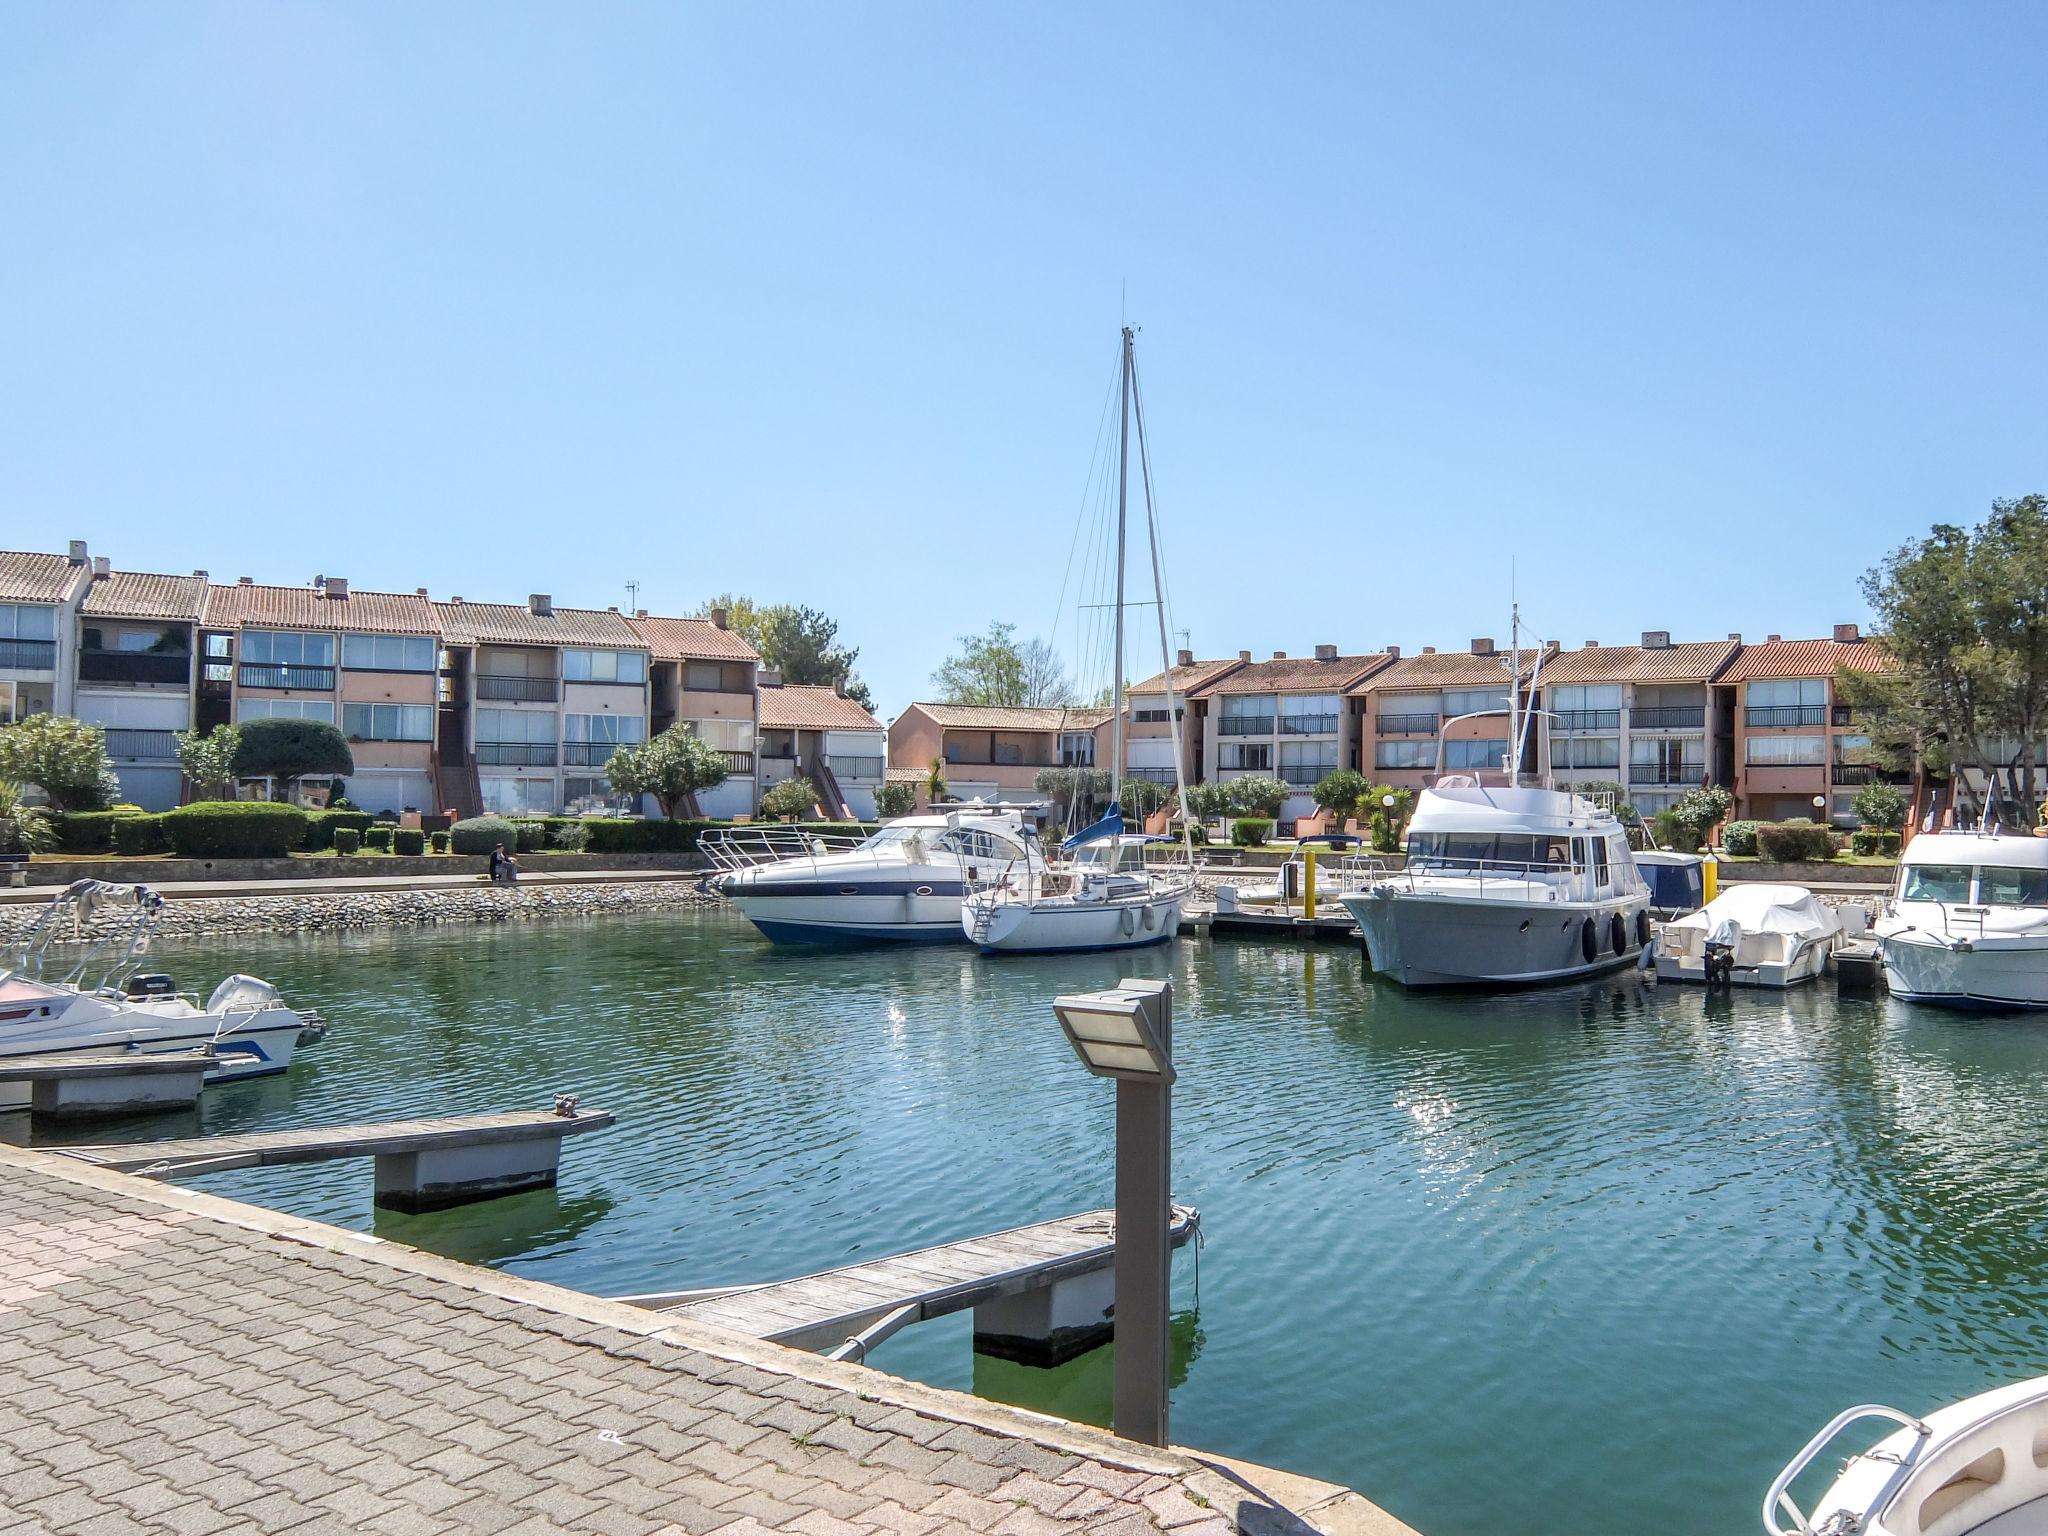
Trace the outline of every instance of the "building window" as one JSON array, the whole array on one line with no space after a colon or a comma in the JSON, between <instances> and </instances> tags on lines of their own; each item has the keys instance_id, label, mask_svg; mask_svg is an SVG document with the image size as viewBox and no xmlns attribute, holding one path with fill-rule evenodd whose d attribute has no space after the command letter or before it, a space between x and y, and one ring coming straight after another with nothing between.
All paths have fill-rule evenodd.
<instances>
[{"instance_id":1,"label":"building window","mask_svg":"<svg viewBox=\"0 0 2048 1536\"><path fill-rule=\"evenodd\" d=\"M1634 785L1691 785L1704 783L1704 740L1698 737L1650 737L1638 735L1630 737L1630 783Z\"/></svg>"},{"instance_id":2,"label":"building window","mask_svg":"<svg viewBox=\"0 0 2048 1536\"><path fill-rule=\"evenodd\" d=\"M1620 685L1565 685L1547 689L1545 702L1552 714L1554 727L1561 731L1610 730L1619 728L1622 690Z\"/></svg>"},{"instance_id":3,"label":"building window","mask_svg":"<svg viewBox=\"0 0 2048 1536\"><path fill-rule=\"evenodd\" d=\"M55 636L55 611L53 607L36 605L0 604L0 640L54 641Z\"/></svg>"},{"instance_id":4,"label":"building window","mask_svg":"<svg viewBox=\"0 0 2048 1536\"><path fill-rule=\"evenodd\" d=\"M245 629L241 634L241 659L244 663L326 668L332 668L335 658L335 638L332 634L294 631L278 632Z\"/></svg>"},{"instance_id":5,"label":"building window","mask_svg":"<svg viewBox=\"0 0 2048 1536\"><path fill-rule=\"evenodd\" d=\"M425 742L432 740L433 712L431 706L392 704L343 704L343 730L350 740L400 742Z\"/></svg>"},{"instance_id":6,"label":"building window","mask_svg":"<svg viewBox=\"0 0 2048 1536\"><path fill-rule=\"evenodd\" d=\"M1504 739L1456 740L1444 742L1445 766L1448 771L1472 772L1502 769L1507 753L1507 743Z\"/></svg>"},{"instance_id":7,"label":"building window","mask_svg":"<svg viewBox=\"0 0 2048 1536\"><path fill-rule=\"evenodd\" d=\"M1060 733L1058 744L1060 766L1067 767L1089 767L1095 764L1095 739L1092 733Z\"/></svg>"},{"instance_id":8,"label":"building window","mask_svg":"<svg viewBox=\"0 0 2048 1536\"><path fill-rule=\"evenodd\" d=\"M1244 771L1269 772L1272 767L1272 746L1266 743L1234 743L1221 744L1219 766L1222 771Z\"/></svg>"},{"instance_id":9,"label":"building window","mask_svg":"<svg viewBox=\"0 0 2048 1536\"><path fill-rule=\"evenodd\" d=\"M238 723L265 718L287 718L321 720L331 724L335 719L332 701L319 700L276 699L253 697L237 700L236 718Z\"/></svg>"},{"instance_id":10,"label":"building window","mask_svg":"<svg viewBox=\"0 0 2048 1536\"><path fill-rule=\"evenodd\" d=\"M1553 768L1582 770L1587 769L1617 769L1620 763L1618 737L1553 737L1551 741L1551 764Z\"/></svg>"},{"instance_id":11,"label":"building window","mask_svg":"<svg viewBox=\"0 0 2048 1536\"><path fill-rule=\"evenodd\" d=\"M495 776L481 776L479 783L485 810L501 814L551 814L556 808L556 794L554 781L551 777L530 779Z\"/></svg>"},{"instance_id":12,"label":"building window","mask_svg":"<svg viewBox=\"0 0 2048 1536\"><path fill-rule=\"evenodd\" d=\"M637 715L614 714L571 714L564 717L565 766L594 767L603 765L620 746L639 744L645 740L646 732L645 722Z\"/></svg>"},{"instance_id":13,"label":"building window","mask_svg":"<svg viewBox=\"0 0 2048 1536\"><path fill-rule=\"evenodd\" d=\"M687 691L706 692L749 692L751 667L742 663L722 663L714 661L689 661L684 668L683 688Z\"/></svg>"},{"instance_id":14,"label":"building window","mask_svg":"<svg viewBox=\"0 0 2048 1536\"><path fill-rule=\"evenodd\" d=\"M691 733L699 736L719 750L730 752L752 752L755 745L753 724L749 720L705 719L691 719L681 722ZM791 749L781 754L786 757L794 755L792 733L785 731L782 738L792 743Z\"/></svg>"},{"instance_id":15,"label":"building window","mask_svg":"<svg viewBox=\"0 0 2048 1536\"><path fill-rule=\"evenodd\" d=\"M1825 738L1818 736L1750 736L1745 739L1745 764L1752 766L1822 766L1825 762Z\"/></svg>"},{"instance_id":16,"label":"building window","mask_svg":"<svg viewBox=\"0 0 2048 1536\"><path fill-rule=\"evenodd\" d=\"M1303 735L1335 735L1342 708L1340 699L1334 695L1311 696L1282 696L1279 702L1279 726L1282 734Z\"/></svg>"},{"instance_id":17,"label":"building window","mask_svg":"<svg viewBox=\"0 0 2048 1536\"><path fill-rule=\"evenodd\" d=\"M1431 769L1435 762L1435 742L1416 739L1385 739L1377 742L1375 749L1375 767L1382 769Z\"/></svg>"},{"instance_id":18,"label":"building window","mask_svg":"<svg viewBox=\"0 0 2048 1536\"><path fill-rule=\"evenodd\" d=\"M544 711L478 709L476 713L476 734L478 743L525 743L553 745L556 741L556 717Z\"/></svg>"},{"instance_id":19,"label":"building window","mask_svg":"<svg viewBox=\"0 0 2048 1536\"><path fill-rule=\"evenodd\" d=\"M342 639L342 663L343 669L424 673L436 671L437 666L437 644L432 638L394 635L348 634Z\"/></svg>"},{"instance_id":20,"label":"building window","mask_svg":"<svg viewBox=\"0 0 2048 1536\"><path fill-rule=\"evenodd\" d=\"M1281 742L1279 759L1279 777L1288 785L1299 788L1311 787L1325 775L1337 767L1337 747L1334 741L1316 742Z\"/></svg>"},{"instance_id":21,"label":"building window","mask_svg":"<svg viewBox=\"0 0 2048 1536\"><path fill-rule=\"evenodd\" d=\"M1828 691L1828 680L1824 678L1780 679L1748 682L1745 697L1745 724L1752 727L1776 727L1826 724Z\"/></svg>"},{"instance_id":22,"label":"building window","mask_svg":"<svg viewBox=\"0 0 2048 1536\"><path fill-rule=\"evenodd\" d=\"M1503 686L1472 689L1448 690L1443 694L1442 713L1447 717L1493 711L1506 712L1509 701L1509 690Z\"/></svg>"},{"instance_id":23,"label":"building window","mask_svg":"<svg viewBox=\"0 0 2048 1536\"><path fill-rule=\"evenodd\" d=\"M647 681L647 653L643 651L563 651L562 656L562 676L572 683L643 683Z\"/></svg>"},{"instance_id":24,"label":"building window","mask_svg":"<svg viewBox=\"0 0 2048 1536\"><path fill-rule=\"evenodd\" d=\"M1169 723L1170 711L1162 709L1138 709L1133 711L1133 723L1156 724Z\"/></svg>"}]
</instances>

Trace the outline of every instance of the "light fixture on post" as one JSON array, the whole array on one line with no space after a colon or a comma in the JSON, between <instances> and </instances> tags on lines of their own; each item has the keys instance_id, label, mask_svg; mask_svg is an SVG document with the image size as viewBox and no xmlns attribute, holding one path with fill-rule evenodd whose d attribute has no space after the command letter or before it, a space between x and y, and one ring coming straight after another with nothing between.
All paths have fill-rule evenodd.
<instances>
[{"instance_id":1,"label":"light fixture on post","mask_svg":"<svg viewBox=\"0 0 2048 1536\"><path fill-rule=\"evenodd\" d=\"M1826 813L1828 802L1825 794L1816 794L1812 799L1812 803L1815 808L1815 820L1822 825L1829 825L1829 819Z\"/></svg>"},{"instance_id":2,"label":"light fixture on post","mask_svg":"<svg viewBox=\"0 0 2048 1536\"><path fill-rule=\"evenodd\" d=\"M1171 1056L1172 990L1170 982L1125 978L1112 990L1055 997L1054 1012L1074 1051L1090 1072L1117 1081L1115 1293L1115 1344L1111 1427L1121 1436L1157 1446L1167 1444L1171 1238L1170 1167L1170 1097L1176 1075Z\"/></svg>"}]
</instances>

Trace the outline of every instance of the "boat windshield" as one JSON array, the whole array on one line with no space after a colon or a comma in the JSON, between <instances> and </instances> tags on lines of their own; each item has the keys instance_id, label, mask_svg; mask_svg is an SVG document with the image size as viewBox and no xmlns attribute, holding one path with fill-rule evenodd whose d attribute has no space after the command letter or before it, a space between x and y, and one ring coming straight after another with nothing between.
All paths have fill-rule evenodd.
<instances>
[{"instance_id":1,"label":"boat windshield","mask_svg":"<svg viewBox=\"0 0 2048 1536\"><path fill-rule=\"evenodd\" d=\"M1436 833L1410 833L1407 848L1409 868L1492 870L1506 869L1567 873L1573 868L1571 838L1538 834L1444 832Z\"/></svg>"},{"instance_id":2,"label":"boat windshield","mask_svg":"<svg viewBox=\"0 0 2048 1536\"><path fill-rule=\"evenodd\" d=\"M1969 898L1973 869L1965 865L1928 865L1911 865L1905 873L1899 900L1911 902L1966 902Z\"/></svg>"},{"instance_id":3,"label":"boat windshield","mask_svg":"<svg viewBox=\"0 0 2048 1536\"><path fill-rule=\"evenodd\" d=\"M2048 869L1985 866L1979 870L1979 890L1977 899L1980 904L1994 906L2048 906Z\"/></svg>"}]
</instances>

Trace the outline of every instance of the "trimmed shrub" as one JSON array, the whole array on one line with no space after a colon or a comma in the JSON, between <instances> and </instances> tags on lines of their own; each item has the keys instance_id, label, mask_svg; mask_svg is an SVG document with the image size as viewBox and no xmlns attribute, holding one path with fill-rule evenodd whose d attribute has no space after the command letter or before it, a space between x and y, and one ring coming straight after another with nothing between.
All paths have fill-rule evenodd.
<instances>
[{"instance_id":1,"label":"trimmed shrub","mask_svg":"<svg viewBox=\"0 0 2048 1536\"><path fill-rule=\"evenodd\" d=\"M911 814L915 806L916 791L914 785L900 781L891 781L878 786L874 795L877 815L885 819L891 819Z\"/></svg>"},{"instance_id":2,"label":"trimmed shrub","mask_svg":"<svg viewBox=\"0 0 2048 1536\"><path fill-rule=\"evenodd\" d=\"M355 829L359 834L374 824L371 814L358 811L331 808L326 810L309 812L307 834L302 847L309 851L321 851L335 847L335 832L343 827Z\"/></svg>"},{"instance_id":3,"label":"trimmed shrub","mask_svg":"<svg viewBox=\"0 0 2048 1536\"><path fill-rule=\"evenodd\" d=\"M589 838L589 830L582 820L573 818L554 829L554 847L566 852L581 853L587 849Z\"/></svg>"},{"instance_id":4,"label":"trimmed shrub","mask_svg":"<svg viewBox=\"0 0 2048 1536\"><path fill-rule=\"evenodd\" d=\"M703 820L675 821L611 818L585 818L588 831L588 851L596 853L694 852L698 838L706 830L727 825Z\"/></svg>"},{"instance_id":5,"label":"trimmed shrub","mask_svg":"<svg viewBox=\"0 0 2048 1536\"><path fill-rule=\"evenodd\" d=\"M1866 827L1853 832L1851 838L1851 851L1858 856L1897 856L1902 850L1902 832Z\"/></svg>"},{"instance_id":6,"label":"trimmed shrub","mask_svg":"<svg viewBox=\"0 0 2048 1536\"><path fill-rule=\"evenodd\" d=\"M1755 856L1758 851L1758 830L1763 824L1754 820L1740 820L1725 823L1722 830L1721 850L1728 855L1741 857Z\"/></svg>"},{"instance_id":7,"label":"trimmed shrub","mask_svg":"<svg viewBox=\"0 0 2048 1536\"><path fill-rule=\"evenodd\" d=\"M165 814L162 820L172 848L181 856L204 858L283 858L304 839L307 814L295 806L270 802L198 802Z\"/></svg>"},{"instance_id":8,"label":"trimmed shrub","mask_svg":"<svg viewBox=\"0 0 2048 1536\"><path fill-rule=\"evenodd\" d=\"M444 829L432 831L428 839L430 849L433 854L445 854L449 851L450 835L448 831Z\"/></svg>"},{"instance_id":9,"label":"trimmed shrub","mask_svg":"<svg viewBox=\"0 0 2048 1536\"><path fill-rule=\"evenodd\" d=\"M114 849L116 853L129 856L151 855L168 851L170 846L161 815L143 813L117 816L112 827Z\"/></svg>"},{"instance_id":10,"label":"trimmed shrub","mask_svg":"<svg viewBox=\"0 0 2048 1536\"><path fill-rule=\"evenodd\" d=\"M502 844L511 852L517 842L517 829L510 820L493 814L457 821L451 829L451 845L455 853L469 855L489 855L497 845Z\"/></svg>"},{"instance_id":11,"label":"trimmed shrub","mask_svg":"<svg viewBox=\"0 0 2048 1536\"><path fill-rule=\"evenodd\" d=\"M1233 820L1231 833L1232 843L1239 847L1261 847L1268 839L1274 828L1274 819L1262 817L1241 817Z\"/></svg>"},{"instance_id":12,"label":"trimmed shrub","mask_svg":"<svg viewBox=\"0 0 2048 1536\"><path fill-rule=\"evenodd\" d=\"M364 830L353 826L343 826L333 829L331 836L333 849L338 856L352 856L357 854L361 848Z\"/></svg>"},{"instance_id":13,"label":"trimmed shrub","mask_svg":"<svg viewBox=\"0 0 2048 1536\"><path fill-rule=\"evenodd\" d=\"M1837 849L1833 833L1828 827L1808 821L1766 822L1757 829L1758 852L1764 860L1774 862L1828 861L1835 856Z\"/></svg>"},{"instance_id":14,"label":"trimmed shrub","mask_svg":"<svg viewBox=\"0 0 2048 1536\"><path fill-rule=\"evenodd\" d=\"M75 811L55 816L56 848L61 852L87 854L110 853L114 848L114 824L126 814L107 811Z\"/></svg>"},{"instance_id":15,"label":"trimmed shrub","mask_svg":"<svg viewBox=\"0 0 2048 1536\"><path fill-rule=\"evenodd\" d=\"M516 845L507 851L522 853L540 851L547 846L549 828L546 819L521 819L513 822Z\"/></svg>"},{"instance_id":16,"label":"trimmed shrub","mask_svg":"<svg viewBox=\"0 0 2048 1536\"><path fill-rule=\"evenodd\" d=\"M799 817L813 810L821 798L815 787L806 778L791 778L774 785L760 797L760 811L763 816L777 820Z\"/></svg>"},{"instance_id":17,"label":"trimmed shrub","mask_svg":"<svg viewBox=\"0 0 2048 1536\"><path fill-rule=\"evenodd\" d=\"M394 828L386 825L373 825L363 833L364 845L373 852L391 853Z\"/></svg>"},{"instance_id":18,"label":"trimmed shrub","mask_svg":"<svg viewBox=\"0 0 2048 1536\"><path fill-rule=\"evenodd\" d=\"M1862 787L1852 801L1855 812L1865 826L1877 831L1896 831L1902 828L1910 808L1906 793L1894 784L1879 782Z\"/></svg>"},{"instance_id":19,"label":"trimmed shrub","mask_svg":"<svg viewBox=\"0 0 2048 1536\"><path fill-rule=\"evenodd\" d=\"M391 850L396 854L404 856L419 856L424 853L425 843L425 834L417 828L399 828L391 832Z\"/></svg>"}]
</instances>

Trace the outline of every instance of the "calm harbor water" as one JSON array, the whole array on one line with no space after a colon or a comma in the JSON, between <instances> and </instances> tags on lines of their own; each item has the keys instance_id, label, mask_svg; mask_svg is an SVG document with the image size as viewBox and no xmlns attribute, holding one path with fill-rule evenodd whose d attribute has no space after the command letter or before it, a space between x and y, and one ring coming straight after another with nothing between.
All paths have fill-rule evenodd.
<instances>
[{"instance_id":1,"label":"calm harbor water","mask_svg":"<svg viewBox=\"0 0 2048 1536\"><path fill-rule=\"evenodd\" d=\"M619 1128L568 1143L560 1189L411 1219L372 1211L367 1167L350 1164L213 1176L203 1186L600 1294L770 1279L1109 1202L1112 1093L1075 1065L1048 1010L1050 996L1130 974L1171 975L1177 988L1176 1194L1203 1209L1208 1246L1177 1261L1177 1440L1354 1485L1430 1535L1750 1530L1768 1478L1838 1407L1873 1398L1913 1410L2048 1369L2048 1026L1835 999L1831 988L1725 998L1634 979L1506 997L1411 997L1364 977L1356 950L1217 941L1130 956L980 960L964 950L777 952L719 911L567 923L178 946L157 958L188 986L246 969L329 1014L335 1031L284 1079L209 1090L204 1128L225 1130L540 1105L558 1088L621 1114ZM880 1368L1084 1418L1107 1413L1106 1351L1051 1374L973 1362L965 1318L914 1327L876 1353Z\"/></svg>"}]
</instances>

